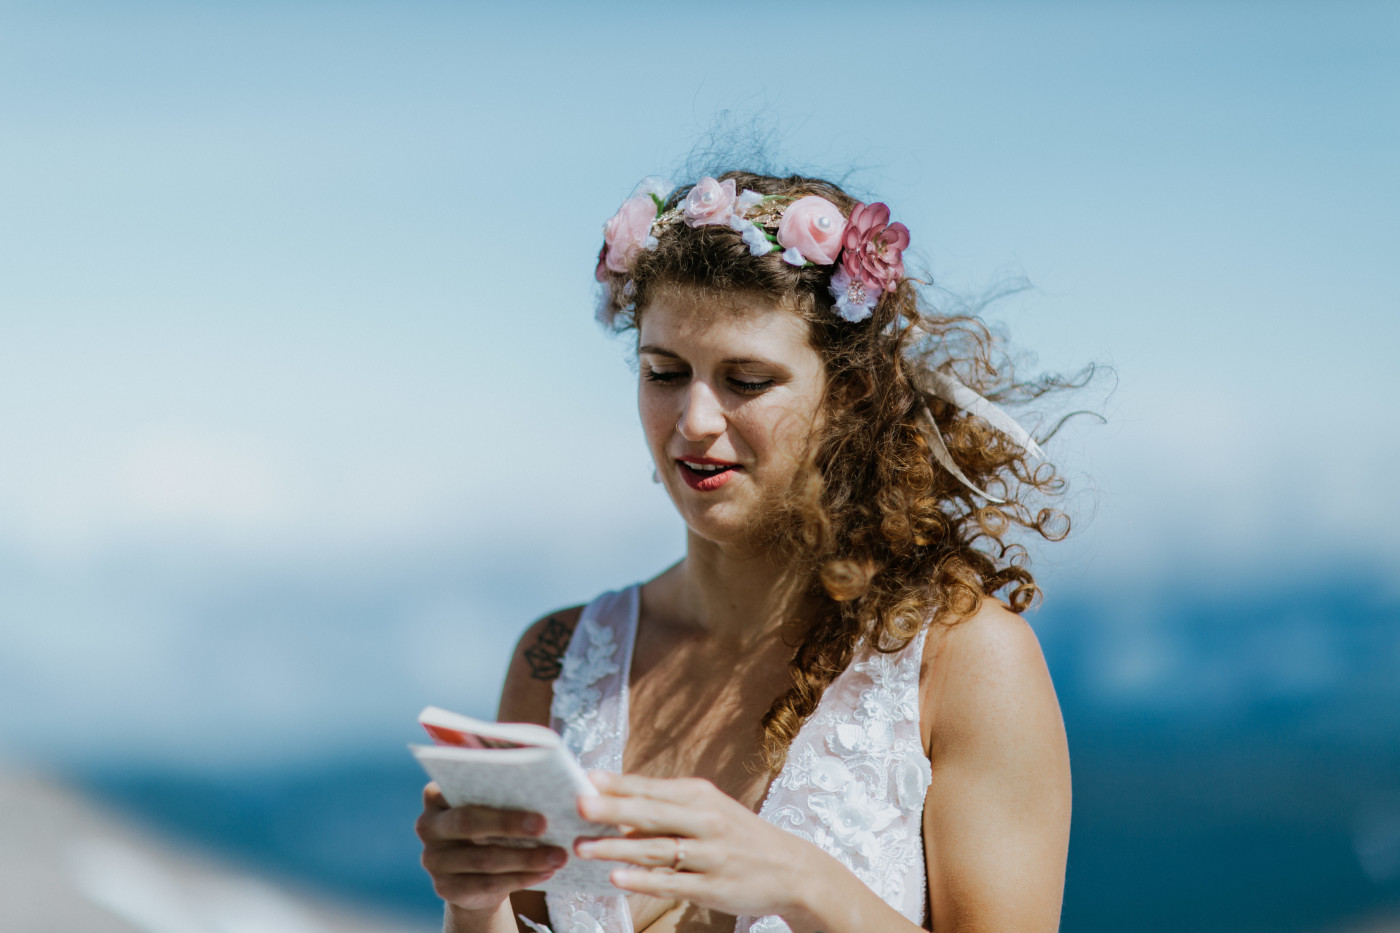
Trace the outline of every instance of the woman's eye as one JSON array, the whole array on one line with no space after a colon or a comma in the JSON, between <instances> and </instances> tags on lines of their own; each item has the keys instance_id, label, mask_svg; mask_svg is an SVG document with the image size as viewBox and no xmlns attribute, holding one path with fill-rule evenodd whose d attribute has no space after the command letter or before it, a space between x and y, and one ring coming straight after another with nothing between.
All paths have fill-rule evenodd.
<instances>
[{"instance_id":1,"label":"woman's eye","mask_svg":"<svg viewBox=\"0 0 1400 933\"><path fill-rule=\"evenodd\" d=\"M730 384L735 390L741 393L759 393L771 387L775 384L775 380L771 379L758 381L730 378Z\"/></svg>"},{"instance_id":2,"label":"woman's eye","mask_svg":"<svg viewBox=\"0 0 1400 933\"><path fill-rule=\"evenodd\" d=\"M665 371L647 370L644 377L649 381L664 384L670 384L675 383L683 379L687 374L680 371Z\"/></svg>"}]
</instances>

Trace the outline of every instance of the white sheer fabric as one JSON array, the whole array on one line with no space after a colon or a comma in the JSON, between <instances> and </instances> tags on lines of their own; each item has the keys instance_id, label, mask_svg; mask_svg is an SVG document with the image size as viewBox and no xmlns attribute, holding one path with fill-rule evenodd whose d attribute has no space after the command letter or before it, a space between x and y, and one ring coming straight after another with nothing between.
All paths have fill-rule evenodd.
<instances>
[{"instance_id":1,"label":"white sheer fabric","mask_svg":"<svg viewBox=\"0 0 1400 933\"><path fill-rule=\"evenodd\" d=\"M791 746L786 765L772 783L759 813L766 820L807 840L839 859L880 897L917 925L925 914L926 874L921 833L923 804L932 776L919 731L918 685L924 633L900 651L887 655L862 644L848 668L833 682ZM551 723L586 767L620 772L628 729L628 682L638 617L639 589L635 586L600 596L584 610L564 658L561 674L555 682ZM634 933L626 897L550 894L547 898L554 933ZM735 933L788 933L789 927L777 916L737 918Z\"/></svg>"}]
</instances>

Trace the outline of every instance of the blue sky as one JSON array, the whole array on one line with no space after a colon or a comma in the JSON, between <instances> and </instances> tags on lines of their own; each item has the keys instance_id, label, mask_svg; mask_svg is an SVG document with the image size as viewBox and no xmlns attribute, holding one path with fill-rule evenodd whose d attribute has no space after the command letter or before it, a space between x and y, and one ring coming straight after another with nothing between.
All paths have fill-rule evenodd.
<instances>
[{"instance_id":1,"label":"blue sky","mask_svg":"<svg viewBox=\"0 0 1400 933\"><path fill-rule=\"evenodd\" d=\"M1081 533L1041 562L1047 585L1110 597L1144 581L1254 579L1353 564L1391 572L1400 564L1395 424L1400 288L1391 267L1400 244L1400 13L1393 4L1183 3L894 3L857 15L845 4L466 4L408 3L7 4L0 20L0 710L0 755L66 758L80 753L64 730L97 704L108 721L98 745L162 759L289 755L315 729L314 750L392 733L421 700L485 711L509 643L529 617L657 571L679 553L680 528L654 487L635 421L626 347L593 325L591 272L602 222L643 174L672 174L722 118L771 134L777 163L847 178L857 195L889 202L938 282L968 292L1020 274L1036 285L990 312L1048 369L1107 362L1117 375L1080 399L1109 419L1068 429L1050 451L1076 481Z\"/></svg>"}]
</instances>

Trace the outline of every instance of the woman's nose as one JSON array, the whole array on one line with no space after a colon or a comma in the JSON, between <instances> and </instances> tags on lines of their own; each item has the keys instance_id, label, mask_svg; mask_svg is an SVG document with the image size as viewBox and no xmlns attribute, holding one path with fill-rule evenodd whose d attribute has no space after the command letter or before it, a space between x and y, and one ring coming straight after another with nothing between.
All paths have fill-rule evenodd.
<instances>
[{"instance_id":1,"label":"woman's nose","mask_svg":"<svg viewBox=\"0 0 1400 933\"><path fill-rule=\"evenodd\" d=\"M696 380L691 383L685 396L685 403L677 424L677 430L686 440L696 441L723 433L726 425L725 415L720 401L711 387L702 381Z\"/></svg>"}]
</instances>

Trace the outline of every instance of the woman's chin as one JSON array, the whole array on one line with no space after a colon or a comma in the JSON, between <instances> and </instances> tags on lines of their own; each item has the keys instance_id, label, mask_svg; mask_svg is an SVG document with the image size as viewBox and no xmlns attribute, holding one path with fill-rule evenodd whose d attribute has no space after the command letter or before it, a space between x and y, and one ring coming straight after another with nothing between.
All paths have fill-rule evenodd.
<instances>
[{"instance_id":1,"label":"woman's chin","mask_svg":"<svg viewBox=\"0 0 1400 933\"><path fill-rule=\"evenodd\" d=\"M752 553L765 550L773 544L772 523L773 519L771 515L765 518L755 515L755 510L728 508L718 504L703 510L681 510L680 514L687 527L692 547L701 542L737 553Z\"/></svg>"},{"instance_id":2,"label":"woman's chin","mask_svg":"<svg viewBox=\"0 0 1400 933\"><path fill-rule=\"evenodd\" d=\"M719 503L702 509L683 509L680 514L691 536L721 547L739 547L747 549L753 545L755 537L755 529L748 510L735 508Z\"/></svg>"}]
</instances>

